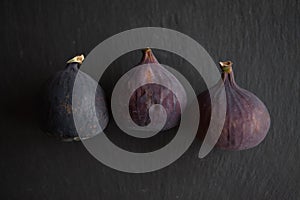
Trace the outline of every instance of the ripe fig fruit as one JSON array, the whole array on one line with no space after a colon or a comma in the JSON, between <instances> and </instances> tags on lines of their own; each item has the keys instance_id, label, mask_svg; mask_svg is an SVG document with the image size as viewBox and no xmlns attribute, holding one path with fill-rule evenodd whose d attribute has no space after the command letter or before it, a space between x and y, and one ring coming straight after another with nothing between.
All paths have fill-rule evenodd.
<instances>
[{"instance_id":1,"label":"ripe fig fruit","mask_svg":"<svg viewBox=\"0 0 300 200\"><path fill-rule=\"evenodd\" d=\"M251 148L256 146L263 141L270 127L270 116L266 107L262 101L252 93L238 86L235 81L231 61L219 62L222 70L222 79L210 90L216 93L221 91L217 89L224 85L225 89L227 106L225 121L222 132L216 146L222 149L235 150L241 150ZM199 135L203 138L208 128L211 118L211 98L208 90L202 93L198 96L198 100L200 109L200 122ZM212 96L218 96L218 94L212 94Z\"/></svg>"},{"instance_id":2,"label":"ripe fig fruit","mask_svg":"<svg viewBox=\"0 0 300 200\"><path fill-rule=\"evenodd\" d=\"M135 85L131 83L147 83L138 88L137 88L131 96L129 103L129 112L132 119L137 125L142 126L146 126L150 123L158 124L160 122L156 122L154 117L152 123L149 114L149 110L151 106L155 104L159 104L163 106L166 112L167 118L166 122L162 130L167 130L172 128L179 124L181 113L181 108L184 109L186 105L186 95L185 91L183 87L176 77L170 72L158 63L150 48L146 48L143 53L144 54L142 60L139 65L141 65L144 67L137 66L137 69L134 75L129 81L128 86ZM165 84L163 85L155 83L157 79ZM164 85L173 85L172 89L164 86ZM170 91L175 89L177 91Z\"/></svg>"},{"instance_id":3,"label":"ripe fig fruit","mask_svg":"<svg viewBox=\"0 0 300 200\"><path fill-rule=\"evenodd\" d=\"M106 104L104 92L98 83L85 73L79 70L80 65L84 59L83 55L77 56L67 62L65 69L56 73L52 78L47 81L42 91L42 97L40 110L41 116L41 125L43 130L66 141L79 140L79 136L74 123L73 113L80 115L80 129L84 130L85 135L80 137L83 139L88 138L96 135L100 131L96 130L99 124L103 130L107 125L109 120ZM78 79L84 98L75 98L76 103L72 108L72 94L76 75ZM91 118L93 115L93 108L94 104L98 121ZM95 85L97 87L95 95L91 95L93 92L91 85Z\"/></svg>"}]
</instances>

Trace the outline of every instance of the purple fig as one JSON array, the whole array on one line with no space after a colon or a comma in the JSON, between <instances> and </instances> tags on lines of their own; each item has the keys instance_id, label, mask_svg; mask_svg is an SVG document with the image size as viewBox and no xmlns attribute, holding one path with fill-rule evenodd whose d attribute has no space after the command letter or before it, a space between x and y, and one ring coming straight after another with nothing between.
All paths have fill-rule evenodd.
<instances>
[{"instance_id":1,"label":"purple fig","mask_svg":"<svg viewBox=\"0 0 300 200\"><path fill-rule=\"evenodd\" d=\"M129 101L129 112L132 119L137 125L142 126L147 126L149 123L159 123L154 121L155 119L151 122L149 115L149 110L151 106L155 104L159 104L163 106L165 110L167 115L167 119L165 124L162 130L167 130L172 128L179 124L181 113L181 108L184 109L186 105L186 94L184 89L178 80L171 73L158 63L150 48L148 48L143 52L144 54L142 60L139 65L147 66L138 68L138 66L134 77L132 77L128 85L134 85L133 82L138 83L146 83L134 91ZM176 92L172 91L168 88L160 84L155 83L154 79L159 80L167 85L171 85L176 86L175 88ZM182 102L179 101L180 98ZM178 95L177 97L175 93Z\"/></svg>"},{"instance_id":2,"label":"purple fig","mask_svg":"<svg viewBox=\"0 0 300 200\"><path fill-rule=\"evenodd\" d=\"M212 96L218 96L218 94L213 94L222 91L218 89L223 86L224 83L227 105L225 123L221 134L216 146L222 149L235 150L241 150L251 148L256 146L263 141L270 127L270 116L266 107L262 101L252 93L238 86L235 81L231 61L219 62L222 70L222 78L219 83L214 86L211 90L213 92ZM211 117L211 98L208 90L201 93L198 97L200 112L200 122L199 135L203 138L208 128Z\"/></svg>"}]
</instances>

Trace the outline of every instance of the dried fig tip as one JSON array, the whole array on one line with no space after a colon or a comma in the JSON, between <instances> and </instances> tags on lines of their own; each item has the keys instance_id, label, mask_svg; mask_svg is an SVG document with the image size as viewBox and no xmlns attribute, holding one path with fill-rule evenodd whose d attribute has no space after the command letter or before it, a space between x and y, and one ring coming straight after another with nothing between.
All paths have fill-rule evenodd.
<instances>
[{"instance_id":1,"label":"dried fig tip","mask_svg":"<svg viewBox=\"0 0 300 200\"><path fill-rule=\"evenodd\" d=\"M223 72L227 73L231 73L232 71L232 66L233 62L229 61L224 61L226 62L219 62L220 65Z\"/></svg>"},{"instance_id":2,"label":"dried fig tip","mask_svg":"<svg viewBox=\"0 0 300 200\"><path fill-rule=\"evenodd\" d=\"M141 62L141 64L154 63L158 63L158 62L154 55L152 51L148 46L147 48L143 50L143 58Z\"/></svg>"},{"instance_id":3,"label":"dried fig tip","mask_svg":"<svg viewBox=\"0 0 300 200\"><path fill-rule=\"evenodd\" d=\"M82 63L84 59L84 55L82 54L77 56L76 56L68 61L66 62L69 63L77 63L82 64Z\"/></svg>"}]
</instances>

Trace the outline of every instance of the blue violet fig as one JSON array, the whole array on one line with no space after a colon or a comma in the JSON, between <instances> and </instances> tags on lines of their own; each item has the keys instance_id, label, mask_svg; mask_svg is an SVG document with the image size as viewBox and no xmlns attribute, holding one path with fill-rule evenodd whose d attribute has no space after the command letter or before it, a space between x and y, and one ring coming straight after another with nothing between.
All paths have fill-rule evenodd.
<instances>
[{"instance_id":1,"label":"blue violet fig","mask_svg":"<svg viewBox=\"0 0 300 200\"><path fill-rule=\"evenodd\" d=\"M98 83L85 73L79 70L80 65L84 59L83 55L77 56L67 62L65 69L56 73L45 85L42 91L41 121L42 129L54 136L66 141L78 140L93 137L99 133L99 125L103 129L107 126L109 118L107 110L104 92ZM72 94L76 75L80 85L81 97L75 98L76 105L72 106ZM75 126L73 114L75 113L79 116L78 126ZM85 134L78 136L78 129ZM92 85L96 88L96 92L93 96L94 91ZM94 110L96 113L96 117L95 117Z\"/></svg>"}]
</instances>

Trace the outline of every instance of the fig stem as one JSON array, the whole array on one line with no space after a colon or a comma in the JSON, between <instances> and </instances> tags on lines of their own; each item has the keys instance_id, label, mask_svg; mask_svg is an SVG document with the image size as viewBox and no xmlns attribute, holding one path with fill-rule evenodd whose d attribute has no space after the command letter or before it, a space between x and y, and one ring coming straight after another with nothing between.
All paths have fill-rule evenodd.
<instances>
[{"instance_id":1,"label":"fig stem","mask_svg":"<svg viewBox=\"0 0 300 200\"><path fill-rule=\"evenodd\" d=\"M144 54L148 55L146 56L151 56L152 52L151 48L147 47L148 48L144 49Z\"/></svg>"},{"instance_id":2,"label":"fig stem","mask_svg":"<svg viewBox=\"0 0 300 200\"><path fill-rule=\"evenodd\" d=\"M223 72L230 73L232 72L232 66L233 62L229 61L224 61L226 62L219 62L220 65Z\"/></svg>"},{"instance_id":3,"label":"fig stem","mask_svg":"<svg viewBox=\"0 0 300 200\"><path fill-rule=\"evenodd\" d=\"M82 63L84 59L84 55L82 54L78 56L76 56L68 61L66 62L69 63L77 63L82 64Z\"/></svg>"},{"instance_id":4,"label":"fig stem","mask_svg":"<svg viewBox=\"0 0 300 200\"><path fill-rule=\"evenodd\" d=\"M151 48L148 47L143 50L144 56L142 60L142 62L147 63L157 63L157 61L155 57L152 52Z\"/></svg>"}]
</instances>

